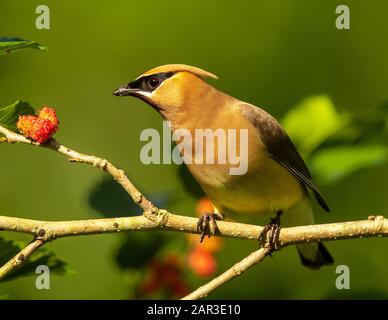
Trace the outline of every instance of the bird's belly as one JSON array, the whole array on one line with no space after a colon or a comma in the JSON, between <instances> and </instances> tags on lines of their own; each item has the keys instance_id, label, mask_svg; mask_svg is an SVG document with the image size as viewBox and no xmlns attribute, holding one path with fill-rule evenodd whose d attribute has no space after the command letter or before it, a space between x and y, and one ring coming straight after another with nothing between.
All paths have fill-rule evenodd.
<instances>
[{"instance_id":1,"label":"bird's belly","mask_svg":"<svg viewBox=\"0 0 388 320\"><path fill-rule=\"evenodd\" d=\"M210 166L202 165L192 170L189 165L190 170L201 185L207 195L213 203L221 212L225 213L250 214L264 216L271 216L279 210L286 210L290 208L300 201L304 194L303 188L298 180L290 173L279 164L267 156L254 164L250 165L246 174L239 176L230 176L228 166L223 167L217 166L217 170Z\"/></svg>"}]
</instances>

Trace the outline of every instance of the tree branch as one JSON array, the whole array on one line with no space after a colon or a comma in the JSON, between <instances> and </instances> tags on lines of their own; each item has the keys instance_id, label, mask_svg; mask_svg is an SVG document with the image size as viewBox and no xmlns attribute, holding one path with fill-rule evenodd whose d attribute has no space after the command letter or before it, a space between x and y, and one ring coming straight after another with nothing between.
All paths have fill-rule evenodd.
<instances>
[{"instance_id":1,"label":"tree branch","mask_svg":"<svg viewBox=\"0 0 388 320\"><path fill-rule=\"evenodd\" d=\"M142 231L157 230L174 231L190 233L200 233L197 229L197 218L175 215L164 210L159 210L159 215L152 215L153 221L143 216L116 218L67 221L43 221L0 216L0 230L11 231L30 234L39 237L37 243L29 245L0 269L0 279L13 269L20 265L26 259L20 259L20 256L28 257L33 252L46 242L62 237L86 235L101 233L111 233L123 231ZM329 241L356 238L388 236L388 220L381 216L370 216L367 220L286 228L281 228L279 236L279 243L281 247L306 242ZM198 299L205 296L217 288L245 271L252 266L262 261L268 253L267 248L261 248L250 255L216 278L187 296L183 299ZM241 239L257 240L263 227L239 223L219 221L216 235Z\"/></svg>"},{"instance_id":2,"label":"tree branch","mask_svg":"<svg viewBox=\"0 0 388 320\"><path fill-rule=\"evenodd\" d=\"M0 230L29 234L47 241L51 241L63 237L108 233L116 233L122 231L147 231L152 230L173 231L197 234L201 233L197 230L197 218L177 215L170 213L166 210L158 209L158 214L152 214L148 212L141 216L101 219L58 221L43 221L4 216L0 216ZM306 242L328 241L357 238L388 236L388 220L381 216L371 216L366 220L312 225L284 228L280 229L279 242L280 247ZM256 241L264 227L247 224L223 221L218 221L215 235L219 236Z\"/></svg>"},{"instance_id":3,"label":"tree branch","mask_svg":"<svg viewBox=\"0 0 388 320\"><path fill-rule=\"evenodd\" d=\"M42 221L4 216L0 216L0 230L30 234L34 236L34 240L17 255L0 268L0 279L23 262L36 250L46 242L63 237L95 234L100 233L113 233L123 231L136 231L159 230L174 231L190 233L199 233L197 229L197 219L189 217L176 215L156 207L135 187L122 170L118 169L105 159L90 155L82 154L62 145L53 138L44 144L34 142L1 126L0 131L5 137L0 138L0 142L15 143L23 143L48 148L58 152L67 157L70 161L90 164L110 174L127 192L132 198L144 211L143 216L103 219L80 220L74 221ZM381 216L369 216L368 220L294 227L281 229L279 237L279 246L282 247L294 244L317 241L326 241L367 237L388 236L388 220ZM262 248L250 254L250 255L216 278L187 296L183 299L198 299L205 296L223 284L229 281L246 270L264 259L269 252L267 248ZM219 221L217 225L216 236L221 236L252 240L257 240L263 228L259 226L239 223Z\"/></svg>"}]
</instances>

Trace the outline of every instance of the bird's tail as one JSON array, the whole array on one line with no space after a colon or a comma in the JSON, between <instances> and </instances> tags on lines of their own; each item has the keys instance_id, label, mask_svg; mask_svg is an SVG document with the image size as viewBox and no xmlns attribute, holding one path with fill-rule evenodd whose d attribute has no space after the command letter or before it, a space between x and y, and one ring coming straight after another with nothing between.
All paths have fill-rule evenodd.
<instances>
[{"instance_id":1,"label":"bird's tail","mask_svg":"<svg viewBox=\"0 0 388 320\"><path fill-rule=\"evenodd\" d=\"M299 245L297 247L300 258L303 265L309 268L314 269L318 269L325 265L330 265L334 263L332 256L323 244L319 242L320 243L314 243Z\"/></svg>"},{"instance_id":2,"label":"bird's tail","mask_svg":"<svg viewBox=\"0 0 388 320\"><path fill-rule=\"evenodd\" d=\"M303 244L297 245L298 253L299 253L302 264L307 267L313 269L317 269L321 267L321 266L333 264L334 260L326 248L322 243L309 243L307 244ZM302 225L309 225L314 223L314 219L313 212L311 206L310 201L307 194L301 201L292 208L291 208L282 215L281 222L281 226L288 227Z\"/></svg>"}]
</instances>

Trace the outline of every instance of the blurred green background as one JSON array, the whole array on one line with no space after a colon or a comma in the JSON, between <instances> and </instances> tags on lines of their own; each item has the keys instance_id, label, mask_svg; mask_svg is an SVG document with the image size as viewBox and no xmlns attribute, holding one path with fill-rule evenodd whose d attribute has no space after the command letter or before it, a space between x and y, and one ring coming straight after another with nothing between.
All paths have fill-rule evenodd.
<instances>
[{"instance_id":1,"label":"blurred green background","mask_svg":"<svg viewBox=\"0 0 388 320\"><path fill-rule=\"evenodd\" d=\"M56 138L64 144L82 152L103 156L122 168L142 191L178 214L195 215L196 200L178 176L179 167L172 165L143 165L138 158L143 142L139 141L140 131L152 127L161 129L161 120L157 113L144 103L130 98L118 98L112 95L113 90L154 66L170 63L185 63L203 68L218 75L221 79L212 82L216 87L236 97L262 107L279 119L283 119L290 110L312 96L327 105L334 104L336 112L358 124L361 130L345 130L343 135L323 137L315 149L341 145L361 145L373 148L376 140L381 145L387 144L387 136L377 126L386 114L382 107L387 100L388 59L387 21L388 5L386 1L272 1L126 1L44 1L51 11L51 30L35 29L35 9L42 1L21 1L1 0L0 5L0 36L15 36L36 41L48 47L48 51L27 50L0 56L0 107L20 99L38 108L46 104L56 109L61 122ZM23 145L4 145L0 146L0 214L27 218L56 220L100 218L102 211L111 216L126 214L128 208L134 213L129 200L119 195L104 174L89 166L72 164L56 153ZM301 266L294 248L287 248L213 293L210 297L216 299L290 298L294 299L345 298L388 298L386 239L367 239L334 242L326 244L337 261L335 265L318 271L311 271ZM0 295L12 299L125 299L132 297L131 284L140 272L124 267L117 257L123 249L122 243L130 238L125 233L61 239L47 245L76 272L66 276L52 275L50 290L36 290L34 277L25 277L0 284ZM331 169L312 157L310 163L319 177L317 181L333 211L328 215L316 208L316 222L330 222L363 219L372 214L386 214L388 206L387 188L388 170L384 150L379 155L366 163L365 168L335 179L324 179ZM218 271L224 270L258 247L257 243L230 239L224 241L223 249L217 253ZM350 30L336 30L335 25L335 7L346 3L350 8ZM335 267L341 263L350 267L351 290L337 290ZM160 235L178 253L185 250L183 234ZM138 256L144 249L141 241L126 242L126 255ZM3 238L29 241L28 237L2 232ZM295 133L309 124L301 112ZM194 288L208 280L190 277L190 288ZM334 171L345 164L340 161L330 161ZM156 237L148 233L144 237Z\"/></svg>"}]
</instances>

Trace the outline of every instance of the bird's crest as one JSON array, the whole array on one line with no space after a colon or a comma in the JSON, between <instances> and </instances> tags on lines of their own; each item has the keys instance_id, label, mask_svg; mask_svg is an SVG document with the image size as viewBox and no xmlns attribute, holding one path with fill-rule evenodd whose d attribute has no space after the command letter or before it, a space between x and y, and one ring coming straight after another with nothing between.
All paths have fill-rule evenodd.
<instances>
[{"instance_id":1,"label":"bird's crest","mask_svg":"<svg viewBox=\"0 0 388 320\"><path fill-rule=\"evenodd\" d=\"M162 65L147 71L137 78L139 78L151 75L153 74L171 72L179 72L184 71L189 72L200 77L205 77L217 79L219 78L215 75L202 69L195 67L187 65L181 64L169 64L167 65Z\"/></svg>"}]
</instances>

